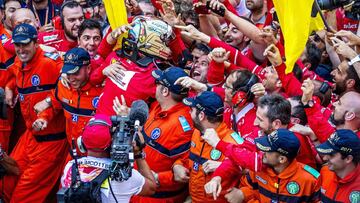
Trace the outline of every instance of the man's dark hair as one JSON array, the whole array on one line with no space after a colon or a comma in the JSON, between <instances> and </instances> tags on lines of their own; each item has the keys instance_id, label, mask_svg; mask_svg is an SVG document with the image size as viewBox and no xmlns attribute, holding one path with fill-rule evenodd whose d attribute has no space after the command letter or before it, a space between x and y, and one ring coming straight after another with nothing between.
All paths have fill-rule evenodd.
<instances>
[{"instance_id":1,"label":"man's dark hair","mask_svg":"<svg viewBox=\"0 0 360 203\"><path fill-rule=\"evenodd\" d=\"M206 117L209 122L213 124L216 123L222 122L223 120L223 115L217 116L210 116L205 114ZM197 117L199 115L201 111L200 110L196 108L196 113Z\"/></svg>"},{"instance_id":2,"label":"man's dark hair","mask_svg":"<svg viewBox=\"0 0 360 203\"><path fill-rule=\"evenodd\" d=\"M352 155L353 159L352 162L356 165L359 163L360 159L360 154L359 154ZM346 157L350 155L346 154L339 152L341 154L341 158L343 159L348 158Z\"/></svg>"},{"instance_id":3,"label":"man's dark hair","mask_svg":"<svg viewBox=\"0 0 360 203\"><path fill-rule=\"evenodd\" d=\"M348 69L346 71L347 75L345 81L349 79L353 79L355 81L354 88L356 92L360 93L360 79L353 65L349 65Z\"/></svg>"},{"instance_id":4,"label":"man's dark hair","mask_svg":"<svg viewBox=\"0 0 360 203\"><path fill-rule=\"evenodd\" d=\"M81 37L83 33L86 29L92 30L96 29L100 31L99 32L102 39L103 36L100 23L97 21L93 19L85 19L82 23L79 28L78 35L79 39Z\"/></svg>"},{"instance_id":5,"label":"man's dark hair","mask_svg":"<svg viewBox=\"0 0 360 203\"><path fill-rule=\"evenodd\" d=\"M292 117L298 118L300 121L300 123L298 124L305 125L308 123L308 122L306 113L303 106L299 103L298 105L292 107L291 116ZM293 96L295 97L291 97L291 99L298 102L301 102L301 97L303 96Z\"/></svg>"},{"instance_id":6,"label":"man's dark hair","mask_svg":"<svg viewBox=\"0 0 360 203\"><path fill-rule=\"evenodd\" d=\"M270 122L277 120L275 119L279 119L283 125L286 125L290 123L291 113L291 105L289 101L288 101L283 97L277 94L272 94L268 95L265 95L261 97L258 103L258 106L262 108L267 108L267 116Z\"/></svg>"},{"instance_id":7,"label":"man's dark hair","mask_svg":"<svg viewBox=\"0 0 360 203\"><path fill-rule=\"evenodd\" d=\"M310 70L315 71L315 70L318 66L321 60L321 51L315 44L311 43L308 42L306 45L306 54L305 52L306 59L302 62L304 63L306 62L311 64Z\"/></svg>"},{"instance_id":8,"label":"man's dark hair","mask_svg":"<svg viewBox=\"0 0 360 203\"><path fill-rule=\"evenodd\" d=\"M254 95L250 90L251 86L249 85L250 86L246 86L253 75L254 81L252 81L254 84L258 82L259 80L257 76L252 74L250 71L246 70L235 70L230 73L230 75L233 75L236 79L234 83L232 84L233 92L238 91L244 91L245 93L249 92L247 100L248 102L252 102L253 101L255 96Z\"/></svg>"},{"instance_id":9,"label":"man's dark hair","mask_svg":"<svg viewBox=\"0 0 360 203\"><path fill-rule=\"evenodd\" d=\"M185 22L186 19L189 18L193 21L195 22L194 27L198 29L199 29L199 25L200 25L198 14L193 10L184 10L186 11L181 11L181 16L184 22Z\"/></svg>"},{"instance_id":10,"label":"man's dark hair","mask_svg":"<svg viewBox=\"0 0 360 203\"><path fill-rule=\"evenodd\" d=\"M201 51L205 53L203 54L207 54L206 55L210 53L211 52L211 48L206 45L202 43L197 43L192 47L192 51L191 49L192 52L195 48L200 50Z\"/></svg>"},{"instance_id":11,"label":"man's dark hair","mask_svg":"<svg viewBox=\"0 0 360 203\"><path fill-rule=\"evenodd\" d=\"M62 19L63 21L63 12L64 8L73 8L81 6L77 1L71 0L65 0L61 6L60 11L60 16Z\"/></svg>"}]
</instances>

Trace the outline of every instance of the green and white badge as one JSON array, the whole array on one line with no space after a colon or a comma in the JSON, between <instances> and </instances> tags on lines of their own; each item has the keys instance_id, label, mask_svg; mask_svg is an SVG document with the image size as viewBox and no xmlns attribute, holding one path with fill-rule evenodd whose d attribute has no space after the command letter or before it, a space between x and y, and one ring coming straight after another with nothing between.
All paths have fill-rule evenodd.
<instances>
[{"instance_id":1,"label":"green and white badge","mask_svg":"<svg viewBox=\"0 0 360 203\"><path fill-rule=\"evenodd\" d=\"M286 186L288 193L294 195L298 193L300 191L300 187L298 183L293 181L289 182Z\"/></svg>"},{"instance_id":2,"label":"green and white badge","mask_svg":"<svg viewBox=\"0 0 360 203\"><path fill-rule=\"evenodd\" d=\"M360 192L358 191L352 191L349 196L349 199L351 203L360 203Z\"/></svg>"},{"instance_id":3,"label":"green and white badge","mask_svg":"<svg viewBox=\"0 0 360 203\"><path fill-rule=\"evenodd\" d=\"M211 159L215 161L219 159L220 158L222 153L219 151L215 149L212 149L210 155Z\"/></svg>"}]
</instances>

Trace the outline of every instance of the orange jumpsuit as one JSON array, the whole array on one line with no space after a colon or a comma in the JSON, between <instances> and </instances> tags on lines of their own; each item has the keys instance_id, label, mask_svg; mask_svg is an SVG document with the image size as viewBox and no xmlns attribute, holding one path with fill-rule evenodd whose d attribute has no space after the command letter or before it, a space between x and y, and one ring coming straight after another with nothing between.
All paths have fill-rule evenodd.
<instances>
[{"instance_id":1,"label":"orange jumpsuit","mask_svg":"<svg viewBox=\"0 0 360 203\"><path fill-rule=\"evenodd\" d=\"M329 170L328 166L325 166L321 169L320 174L319 182L321 185L321 201L327 203L325 202L338 203L338 202L351 203L360 202L360 164L355 169L342 179L339 178L334 172Z\"/></svg>"},{"instance_id":2,"label":"orange jumpsuit","mask_svg":"<svg viewBox=\"0 0 360 203\"><path fill-rule=\"evenodd\" d=\"M320 197L319 190L320 188L317 181L319 174L315 169L294 160L280 174L276 174L271 167L265 167L259 172L251 172L246 175L245 181L241 182L246 186L240 188L244 194L245 202L249 200L258 200L262 203L283 202L318 202Z\"/></svg>"},{"instance_id":3,"label":"orange jumpsuit","mask_svg":"<svg viewBox=\"0 0 360 203\"><path fill-rule=\"evenodd\" d=\"M238 184L240 177L235 176L231 179L222 181L222 192L219 198L215 201L212 196L207 196L204 189L204 185L212 179L212 173L206 174L203 170L202 166L206 161L210 160L222 162L226 157L219 151L215 149L206 143L201 137L199 130L195 130L193 134L192 139L189 158L185 160L179 160L174 164L180 164L189 169L190 173L189 190L191 198L193 203L206 202L227 202L224 196L226 194L226 190ZM245 141L238 134L227 127L226 123L222 122L216 129L216 131L220 139L226 142L236 144L241 144Z\"/></svg>"},{"instance_id":4,"label":"orange jumpsuit","mask_svg":"<svg viewBox=\"0 0 360 203\"><path fill-rule=\"evenodd\" d=\"M62 112L54 112L51 107L37 115L33 108L36 103L45 99L51 90L55 88L57 80L59 77L62 64L60 58L54 54L45 53L38 47L32 59L25 65L16 58L14 66L11 67L12 73L15 75L17 90L18 88L21 111L24 117L27 129L18 142L10 156L17 161L20 171L20 176L5 176L5 184L4 193L7 201L16 203L20 202L24 203L29 202L49 202L53 199L58 188L58 181L64 168L58 167L64 165L68 147L66 140L65 127L65 119ZM32 126L33 122L39 118L43 118L49 122L46 128L37 132L33 131Z\"/></svg>"},{"instance_id":5,"label":"orange jumpsuit","mask_svg":"<svg viewBox=\"0 0 360 203\"><path fill-rule=\"evenodd\" d=\"M146 154L146 160L150 168L158 174L159 186L152 197L143 197L137 196L133 198L132 202L136 202L147 203L151 202L158 203L168 203L183 202L187 195L187 189L186 184L175 182L173 178L172 166L176 160L186 158L189 152L192 132L193 134L193 125L190 113L189 114L190 108L181 103L177 104L166 111L162 111L158 102L155 102L151 105L149 117L144 126L143 134L147 145L144 150Z\"/></svg>"},{"instance_id":6,"label":"orange jumpsuit","mask_svg":"<svg viewBox=\"0 0 360 203\"><path fill-rule=\"evenodd\" d=\"M56 88L53 92L51 96L52 104L55 109L64 109L64 113L66 120L66 131L67 139L70 146L72 138L76 139L80 136L89 120L95 113L98 103L100 95L102 91L102 87L93 86L89 81L79 90L66 88L60 81Z\"/></svg>"},{"instance_id":7,"label":"orange jumpsuit","mask_svg":"<svg viewBox=\"0 0 360 203\"><path fill-rule=\"evenodd\" d=\"M4 25L0 25L0 37L1 41L0 46L0 88L4 89L6 84L9 79L9 73L7 69L14 63L15 56L6 50L3 45L6 42L11 39L11 35L7 32L3 26ZM7 152L8 152L9 142L12 126L14 120L13 116L13 111L10 107L7 110L7 119L0 119L0 144L3 150Z\"/></svg>"}]
</instances>

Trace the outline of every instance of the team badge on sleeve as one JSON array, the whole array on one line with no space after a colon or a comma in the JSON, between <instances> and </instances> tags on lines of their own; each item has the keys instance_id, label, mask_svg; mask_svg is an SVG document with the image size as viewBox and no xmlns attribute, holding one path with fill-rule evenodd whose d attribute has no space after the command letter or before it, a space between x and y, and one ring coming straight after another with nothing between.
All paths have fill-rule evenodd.
<instances>
[{"instance_id":1,"label":"team badge on sleeve","mask_svg":"<svg viewBox=\"0 0 360 203\"><path fill-rule=\"evenodd\" d=\"M156 128L152 130L151 135L151 139L155 140L159 138L161 133L161 132L160 128Z\"/></svg>"},{"instance_id":2,"label":"team badge on sleeve","mask_svg":"<svg viewBox=\"0 0 360 203\"><path fill-rule=\"evenodd\" d=\"M40 77L37 75L32 75L31 80L31 84L34 86L39 86L40 84Z\"/></svg>"},{"instance_id":3,"label":"team badge on sleeve","mask_svg":"<svg viewBox=\"0 0 360 203\"><path fill-rule=\"evenodd\" d=\"M359 203L360 201L360 192L358 191L352 191L349 196L349 199L351 203Z\"/></svg>"},{"instance_id":4,"label":"team badge on sleeve","mask_svg":"<svg viewBox=\"0 0 360 203\"><path fill-rule=\"evenodd\" d=\"M219 159L220 158L222 154L219 150L213 149L212 149L210 153L210 155L211 159L215 161Z\"/></svg>"},{"instance_id":5,"label":"team badge on sleeve","mask_svg":"<svg viewBox=\"0 0 360 203\"><path fill-rule=\"evenodd\" d=\"M94 99L93 97L92 104L94 106L92 107L97 108L99 100L99 97L95 97Z\"/></svg>"},{"instance_id":6,"label":"team badge on sleeve","mask_svg":"<svg viewBox=\"0 0 360 203\"><path fill-rule=\"evenodd\" d=\"M289 182L286 186L287 190L289 194L295 195L300 191L300 187L298 183L294 181Z\"/></svg>"},{"instance_id":7,"label":"team badge on sleeve","mask_svg":"<svg viewBox=\"0 0 360 203\"><path fill-rule=\"evenodd\" d=\"M184 116L181 116L178 118L182 127L184 132L186 132L191 130L191 128L188 122Z\"/></svg>"}]
</instances>

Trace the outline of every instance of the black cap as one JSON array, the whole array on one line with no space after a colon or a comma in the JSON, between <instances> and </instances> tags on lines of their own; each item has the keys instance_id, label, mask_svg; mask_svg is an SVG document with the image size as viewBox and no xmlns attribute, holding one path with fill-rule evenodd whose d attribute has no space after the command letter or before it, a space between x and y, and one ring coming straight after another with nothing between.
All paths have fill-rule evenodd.
<instances>
[{"instance_id":1,"label":"black cap","mask_svg":"<svg viewBox=\"0 0 360 203\"><path fill-rule=\"evenodd\" d=\"M80 70L81 67L86 66L90 64L90 56L88 52L85 49L81 48L74 48L66 52L64 59L64 65L62 69L62 73L71 74L73 74Z\"/></svg>"},{"instance_id":2,"label":"black cap","mask_svg":"<svg viewBox=\"0 0 360 203\"><path fill-rule=\"evenodd\" d=\"M209 91L206 91L201 93L197 96L193 98L187 98L183 99L183 103L188 106L194 107L205 113L206 115L216 117L214 116L219 116L223 114L224 110L224 105L222 100L220 96L213 92Z\"/></svg>"},{"instance_id":3,"label":"black cap","mask_svg":"<svg viewBox=\"0 0 360 203\"><path fill-rule=\"evenodd\" d=\"M184 88L180 85L175 85L175 81L179 78L181 77L188 76L188 74L182 69L178 67L170 67L163 71L159 70L156 70L152 71L152 75L156 80L156 81L169 88L172 93L183 95L187 95L189 89L188 88Z\"/></svg>"},{"instance_id":4,"label":"black cap","mask_svg":"<svg viewBox=\"0 0 360 203\"><path fill-rule=\"evenodd\" d=\"M22 44L26 44L30 43L31 40L39 38L38 37L36 28L29 24L22 23L24 24L20 24L15 27L12 34L12 39L13 43Z\"/></svg>"},{"instance_id":5,"label":"black cap","mask_svg":"<svg viewBox=\"0 0 360 203\"><path fill-rule=\"evenodd\" d=\"M300 143L298 139L293 132L290 131L286 129L279 129L274 131L268 135L255 139L255 142L257 147L260 151L269 152L277 152L289 158L295 158L297 155L299 151L300 147Z\"/></svg>"},{"instance_id":6,"label":"black cap","mask_svg":"<svg viewBox=\"0 0 360 203\"><path fill-rule=\"evenodd\" d=\"M360 140L356 133L350 130L346 129L339 129L341 130L336 130L328 139L327 141L317 146L316 148L319 154L323 154L323 155L336 153L339 152L346 155L358 155L360 152Z\"/></svg>"}]
</instances>

